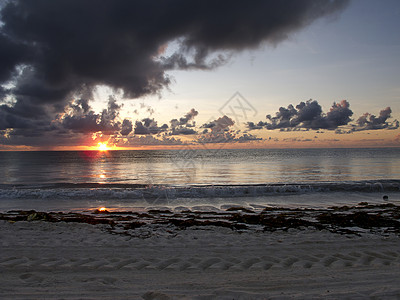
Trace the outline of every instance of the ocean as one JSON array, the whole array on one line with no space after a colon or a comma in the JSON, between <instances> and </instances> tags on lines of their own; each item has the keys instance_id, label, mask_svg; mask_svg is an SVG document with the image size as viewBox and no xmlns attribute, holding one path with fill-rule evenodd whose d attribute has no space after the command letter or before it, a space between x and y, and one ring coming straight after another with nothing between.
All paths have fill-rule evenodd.
<instances>
[{"instance_id":1,"label":"ocean","mask_svg":"<svg viewBox=\"0 0 400 300\"><path fill-rule=\"evenodd\" d=\"M232 206L245 206L257 210L268 206L321 208L336 205L354 205L360 202L377 203L388 202L400 204L400 148L373 148L369 149L243 149L239 150L211 149L102 151L49 151L27 152L0 152L0 211L33 209L43 211L89 211L101 207L106 207L110 210L140 210L154 208L220 210Z\"/></svg>"}]
</instances>

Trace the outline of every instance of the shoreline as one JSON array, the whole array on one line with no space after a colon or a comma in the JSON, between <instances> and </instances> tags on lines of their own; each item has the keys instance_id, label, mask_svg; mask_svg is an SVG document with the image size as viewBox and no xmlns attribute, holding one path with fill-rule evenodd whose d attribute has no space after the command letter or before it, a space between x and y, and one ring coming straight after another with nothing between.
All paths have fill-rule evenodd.
<instances>
[{"instance_id":1,"label":"shoreline","mask_svg":"<svg viewBox=\"0 0 400 300\"><path fill-rule=\"evenodd\" d=\"M301 209L271 208L261 211L252 211L244 207L228 207L224 212L151 210L143 212L115 211L94 211L85 214L26 211L16 211L0 214L0 298L5 299L164 299L277 299L296 298L328 299L349 298L353 299L378 298L400 298L400 241L399 223L400 206L392 204L374 205L362 203L356 206L332 207L328 209Z\"/></svg>"},{"instance_id":2,"label":"shoreline","mask_svg":"<svg viewBox=\"0 0 400 300\"><path fill-rule=\"evenodd\" d=\"M82 223L31 221L20 221L13 223L2 220L1 224L0 279L3 284L0 288L0 297L4 299L30 299L34 298L57 299L262 299L310 298L317 299L359 298L395 298L400 296L400 240L397 234L382 235L365 231L361 236L353 234L337 234L329 231L309 228L302 230L292 228L286 231L280 230L271 232L239 231L217 226L190 227L184 230L177 230L170 226L156 226L139 229L136 236L108 232L105 224L93 225Z\"/></svg>"},{"instance_id":3,"label":"shoreline","mask_svg":"<svg viewBox=\"0 0 400 300\"><path fill-rule=\"evenodd\" d=\"M190 209L185 207L173 210L166 208L153 208L140 211L110 211L105 207L84 213L68 212L40 212L33 210L18 210L0 213L0 219L12 223L22 221L41 221L53 223L63 222L68 223L85 223L93 225L103 224L108 226L108 232L128 235L132 235L136 229L146 228L154 226L162 226L178 230L183 230L193 227L210 227L210 226L227 228L238 231L261 232L282 230L286 231L290 229L304 230L310 228L318 230L326 230L334 233L359 235L365 232L384 234L392 233L400 235L400 206L392 203L378 204L370 204L366 202L361 202L356 206L332 206L325 209L303 208L267 207L261 210L256 210L249 207L237 206L229 206L222 210L203 210Z\"/></svg>"}]
</instances>

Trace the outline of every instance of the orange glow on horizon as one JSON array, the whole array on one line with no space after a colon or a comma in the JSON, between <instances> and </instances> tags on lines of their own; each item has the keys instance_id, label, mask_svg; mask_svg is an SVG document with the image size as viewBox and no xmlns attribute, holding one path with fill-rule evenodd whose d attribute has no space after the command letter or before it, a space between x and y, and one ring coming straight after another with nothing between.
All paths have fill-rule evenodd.
<instances>
[{"instance_id":1,"label":"orange glow on horizon","mask_svg":"<svg viewBox=\"0 0 400 300\"><path fill-rule=\"evenodd\" d=\"M264 131L256 132L257 137L264 138L260 141L256 141L224 143L197 144L189 140L189 144L168 145L154 144L139 144L131 145L125 141L120 142L112 139L107 140L103 137L95 140L82 139L78 145L46 147L46 145L39 146L13 145L2 145L0 141L0 151L81 151L81 156L87 159L94 159L100 157L112 155L112 151L117 150L181 150L198 149L207 150L230 149L255 149L320 148L364 148L368 147L375 148L400 147L400 129L396 130L378 131L367 131L355 132L351 134L342 135L329 131L324 132L308 131L290 131L292 132ZM102 177L98 175L106 173L100 173L96 176Z\"/></svg>"},{"instance_id":2,"label":"orange glow on horizon","mask_svg":"<svg viewBox=\"0 0 400 300\"><path fill-rule=\"evenodd\" d=\"M108 214L109 212L106 207L101 207L97 209L93 212L96 214Z\"/></svg>"},{"instance_id":3,"label":"orange glow on horizon","mask_svg":"<svg viewBox=\"0 0 400 300\"><path fill-rule=\"evenodd\" d=\"M99 141L97 149L100 151L105 151L109 150L109 147L107 146L107 142L102 143L100 142Z\"/></svg>"}]
</instances>

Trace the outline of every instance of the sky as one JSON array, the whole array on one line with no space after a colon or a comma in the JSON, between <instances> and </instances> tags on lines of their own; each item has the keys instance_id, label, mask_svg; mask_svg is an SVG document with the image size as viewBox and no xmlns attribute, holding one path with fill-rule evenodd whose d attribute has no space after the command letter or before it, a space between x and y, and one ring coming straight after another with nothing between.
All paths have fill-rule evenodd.
<instances>
[{"instance_id":1,"label":"sky","mask_svg":"<svg viewBox=\"0 0 400 300\"><path fill-rule=\"evenodd\" d=\"M224 1L194 1L172 0L162 1L60 0L12 1L0 1L0 150L75 150L96 149L102 144L112 149L228 148L400 147L400 34L400 2L396 0L382 0Z\"/></svg>"}]
</instances>

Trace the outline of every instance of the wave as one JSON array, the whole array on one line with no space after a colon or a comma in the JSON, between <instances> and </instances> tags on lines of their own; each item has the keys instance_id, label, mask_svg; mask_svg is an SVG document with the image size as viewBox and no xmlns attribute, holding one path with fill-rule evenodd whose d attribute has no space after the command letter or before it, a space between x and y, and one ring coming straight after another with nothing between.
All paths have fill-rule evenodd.
<instances>
[{"instance_id":1,"label":"wave","mask_svg":"<svg viewBox=\"0 0 400 300\"><path fill-rule=\"evenodd\" d=\"M288 195L309 193L334 192L362 192L366 193L375 192L400 192L400 180L376 180L374 181L319 182L315 183L287 183L244 185L201 185L179 186L155 185L131 184L69 183L46 184L34 185L0 185L0 199L95 199L99 200L108 199L123 199L130 200L153 199L208 198L260 197L278 195Z\"/></svg>"}]
</instances>

